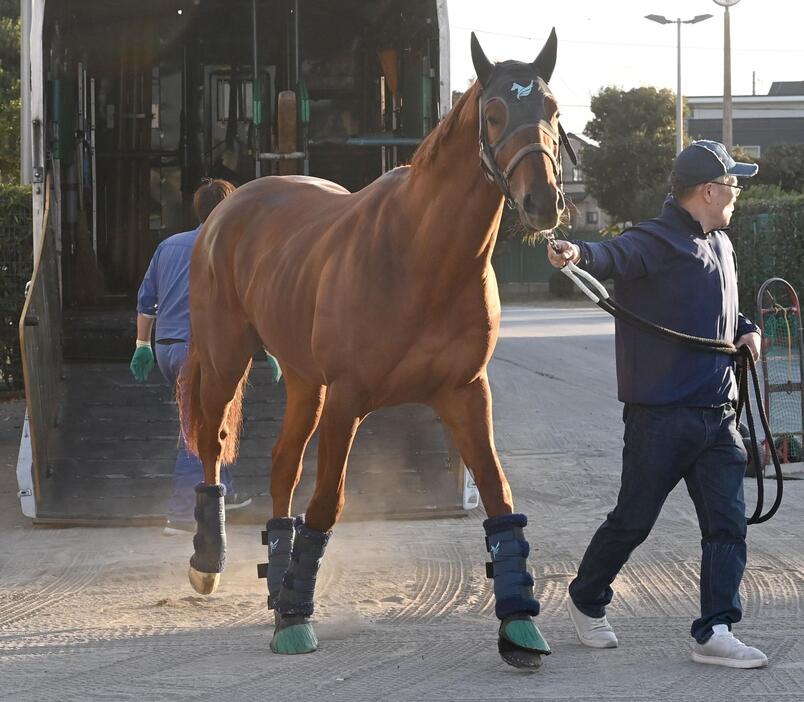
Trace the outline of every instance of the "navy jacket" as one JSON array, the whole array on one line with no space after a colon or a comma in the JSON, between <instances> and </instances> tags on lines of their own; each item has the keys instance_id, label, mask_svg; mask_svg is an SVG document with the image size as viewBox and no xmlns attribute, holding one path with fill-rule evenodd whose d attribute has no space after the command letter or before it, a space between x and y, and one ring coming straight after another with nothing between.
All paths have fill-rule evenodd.
<instances>
[{"instance_id":1,"label":"navy jacket","mask_svg":"<svg viewBox=\"0 0 804 702\"><path fill-rule=\"evenodd\" d=\"M165 339L181 339L190 342L189 279L189 272L192 249L201 228L200 224L196 229L171 236L160 243L155 252L139 289L137 311L145 316L156 317L156 340Z\"/></svg>"},{"instance_id":2,"label":"navy jacket","mask_svg":"<svg viewBox=\"0 0 804 702\"><path fill-rule=\"evenodd\" d=\"M581 250L580 266L599 279L614 278L614 299L625 308L650 321L686 334L733 342L746 333L759 329L739 313L736 259L730 240L724 231L703 232L701 225L671 196L666 199L660 216L631 227L614 239L596 243L576 241ZM617 320L615 340L619 400L628 403L704 407L720 406L736 399L737 390L733 359L728 355L697 350L657 337Z\"/></svg>"}]
</instances>

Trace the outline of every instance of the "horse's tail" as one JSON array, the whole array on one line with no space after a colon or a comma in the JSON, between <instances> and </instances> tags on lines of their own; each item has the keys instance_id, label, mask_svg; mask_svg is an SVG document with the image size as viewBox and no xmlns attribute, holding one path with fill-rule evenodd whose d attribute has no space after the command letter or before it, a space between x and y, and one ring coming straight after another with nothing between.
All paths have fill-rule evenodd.
<instances>
[{"instance_id":1,"label":"horse's tail","mask_svg":"<svg viewBox=\"0 0 804 702\"><path fill-rule=\"evenodd\" d=\"M224 421L224 426L220 436L224 437L221 453L221 463L226 464L232 464L237 460L239 449L239 441L243 419L243 400L244 390L250 372L252 360L249 360L243 374L236 387L235 393L227 409Z\"/></svg>"},{"instance_id":2,"label":"horse's tail","mask_svg":"<svg viewBox=\"0 0 804 702\"><path fill-rule=\"evenodd\" d=\"M180 410L182 430L188 449L196 455L200 455L199 441L204 421L204 417L201 399L201 380L202 374L200 358L195 344L191 343L187 358L180 374L177 389L177 400ZM242 425L242 409L243 393L250 369L250 361L241 379L238 383L234 396L228 406L224 422L218 434L218 439L222 441L220 459L223 464L235 463L238 453L240 432Z\"/></svg>"},{"instance_id":3,"label":"horse's tail","mask_svg":"<svg viewBox=\"0 0 804 702\"><path fill-rule=\"evenodd\" d=\"M191 342L187 357L180 373L177 385L177 401L180 413L181 428L188 448L194 455L199 455L198 439L203 418L200 395L201 377L201 363L195 344Z\"/></svg>"}]
</instances>

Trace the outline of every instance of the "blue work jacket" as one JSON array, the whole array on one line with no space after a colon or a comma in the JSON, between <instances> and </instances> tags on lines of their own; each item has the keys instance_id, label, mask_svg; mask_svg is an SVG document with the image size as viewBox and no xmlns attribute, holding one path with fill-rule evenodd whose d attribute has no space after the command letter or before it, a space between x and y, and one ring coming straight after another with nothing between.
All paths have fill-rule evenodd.
<instances>
[{"instance_id":1,"label":"blue work jacket","mask_svg":"<svg viewBox=\"0 0 804 702\"><path fill-rule=\"evenodd\" d=\"M664 203L661 215L626 230L616 238L601 242L574 242L582 249L579 266L601 280L614 279L614 299L625 308L650 321L685 334L731 342L758 328L739 312L736 257L730 240L724 231L704 232L700 224L670 195ZM726 354L696 350L673 341L657 337L616 319L615 326L616 361L619 399L625 403L701 407L716 407L737 399L737 389L733 358Z\"/></svg>"},{"instance_id":2,"label":"blue work jacket","mask_svg":"<svg viewBox=\"0 0 804 702\"><path fill-rule=\"evenodd\" d=\"M201 227L193 230L176 234L166 239L159 244L152 258L138 292L137 311L144 315L156 318L156 340L165 339L181 339L190 342L189 281L189 272L192 249Z\"/></svg>"}]
</instances>

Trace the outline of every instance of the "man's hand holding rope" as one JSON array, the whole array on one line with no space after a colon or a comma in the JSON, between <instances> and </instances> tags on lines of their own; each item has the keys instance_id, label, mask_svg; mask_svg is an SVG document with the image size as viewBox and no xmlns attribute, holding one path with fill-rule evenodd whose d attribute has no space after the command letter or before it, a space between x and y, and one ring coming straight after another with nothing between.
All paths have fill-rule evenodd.
<instances>
[{"instance_id":1,"label":"man's hand holding rope","mask_svg":"<svg viewBox=\"0 0 804 702\"><path fill-rule=\"evenodd\" d=\"M739 337L735 343L735 346L738 350L744 346L748 348L753 358L754 362L758 361L760 356L761 336L759 332L750 332Z\"/></svg>"}]
</instances>

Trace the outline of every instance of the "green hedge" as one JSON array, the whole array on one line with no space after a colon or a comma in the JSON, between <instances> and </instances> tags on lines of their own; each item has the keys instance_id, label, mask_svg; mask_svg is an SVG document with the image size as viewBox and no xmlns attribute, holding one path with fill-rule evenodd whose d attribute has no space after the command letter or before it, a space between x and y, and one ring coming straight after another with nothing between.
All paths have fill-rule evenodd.
<instances>
[{"instance_id":1,"label":"green hedge","mask_svg":"<svg viewBox=\"0 0 804 702\"><path fill-rule=\"evenodd\" d=\"M790 283L800 297L804 294L804 194L785 194L768 199L748 199L739 201L732 220L730 233L735 247L739 269L738 283L742 312L752 319L756 317L756 295L762 283L772 277L782 277Z\"/></svg>"},{"instance_id":2,"label":"green hedge","mask_svg":"<svg viewBox=\"0 0 804 702\"><path fill-rule=\"evenodd\" d=\"M31 279L32 265L32 204L30 187L0 183L0 319L3 323L0 327L0 393L20 391L24 389L19 346L18 323L24 300L24 285Z\"/></svg>"}]
</instances>

